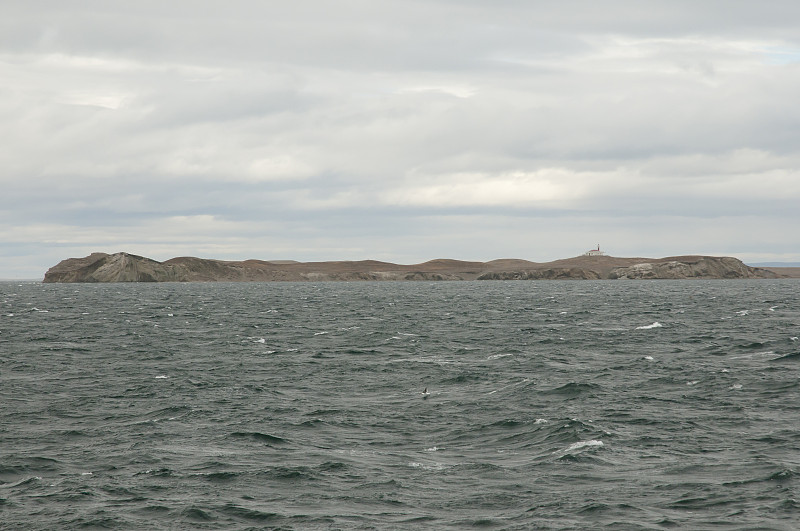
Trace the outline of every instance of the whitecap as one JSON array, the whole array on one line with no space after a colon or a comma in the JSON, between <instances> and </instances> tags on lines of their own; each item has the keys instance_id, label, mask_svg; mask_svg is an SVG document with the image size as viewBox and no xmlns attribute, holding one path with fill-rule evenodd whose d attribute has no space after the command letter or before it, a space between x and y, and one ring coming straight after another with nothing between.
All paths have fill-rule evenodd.
<instances>
[{"instance_id":1,"label":"whitecap","mask_svg":"<svg viewBox=\"0 0 800 531\"><path fill-rule=\"evenodd\" d=\"M549 422L547 419L541 418L537 418L534 423L535 424L545 424Z\"/></svg>"},{"instance_id":2,"label":"whitecap","mask_svg":"<svg viewBox=\"0 0 800 531\"><path fill-rule=\"evenodd\" d=\"M265 344L264 343L266 342L265 338L260 338L254 341L257 343Z\"/></svg>"},{"instance_id":3,"label":"whitecap","mask_svg":"<svg viewBox=\"0 0 800 531\"><path fill-rule=\"evenodd\" d=\"M453 364L457 361L441 356L424 356L417 358L411 359L411 361L423 363L434 363L439 365L448 364Z\"/></svg>"},{"instance_id":4,"label":"whitecap","mask_svg":"<svg viewBox=\"0 0 800 531\"><path fill-rule=\"evenodd\" d=\"M83 472L82 471L81 476L89 476L94 474L91 472Z\"/></svg>"},{"instance_id":5,"label":"whitecap","mask_svg":"<svg viewBox=\"0 0 800 531\"><path fill-rule=\"evenodd\" d=\"M426 452L435 452L439 450L439 448L435 446L428 448L425 449Z\"/></svg>"},{"instance_id":6,"label":"whitecap","mask_svg":"<svg viewBox=\"0 0 800 531\"><path fill-rule=\"evenodd\" d=\"M644 356L644 358L642 359L649 361L654 361L654 360L653 356L651 356L647 355L649 356Z\"/></svg>"},{"instance_id":7,"label":"whitecap","mask_svg":"<svg viewBox=\"0 0 800 531\"><path fill-rule=\"evenodd\" d=\"M504 353L502 354L498 354L492 355L487 357L487 360L492 360L510 356L513 356L513 354L508 353Z\"/></svg>"},{"instance_id":8,"label":"whitecap","mask_svg":"<svg viewBox=\"0 0 800 531\"><path fill-rule=\"evenodd\" d=\"M433 363L441 365L444 364L452 364L456 362L452 360L441 356L420 356L422 357L410 358L401 358L394 360L390 360L389 363L403 363L407 362L422 363Z\"/></svg>"},{"instance_id":9,"label":"whitecap","mask_svg":"<svg viewBox=\"0 0 800 531\"><path fill-rule=\"evenodd\" d=\"M745 316L749 314L749 310L743 310L735 313L740 316Z\"/></svg>"},{"instance_id":10,"label":"whitecap","mask_svg":"<svg viewBox=\"0 0 800 531\"><path fill-rule=\"evenodd\" d=\"M793 341L798 341L799 338L796 336L792 336L794 337L790 337L790 340Z\"/></svg>"},{"instance_id":11,"label":"whitecap","mask_svg":"<svg viewBox=\"0 0 800 531\"><path fill-rule=\"evenodd\" d=\"M326 331L321 331L319 332L314 333L314 336L321 335L325 335L329 333Z\"/></svg>"},{"instance_id":12,"label":"whitecap","mask_svg":"<svg viewBox=\"0 0 800 531\"><path fill-rule=\"evenodd\" d=\"M531 380L528 378L526 378L521 381L513 383L507 385L489 392L488 394L490 395L499 392L497 391L501 391L510 387L520 385L528 382Z\"/></svg>"},{"instance_id":13,"label":"whitecap","mask_svg":"<svg viewBox=\"0 0 800 531\"><path fill-rule=\"evenodd\" d=\"M764 351L732 357L730 358L731 360L742 359L751 359L757 357L762 357L771 356L775 355L775 351L769 350L768 351Z\"/></svg>"},{"instance_id":14,"label":"whitecap","mask_svg":"<svg viewBox=\"0 0 800 531\"><path fill-rule=\"evenodd\" d=\"M566 454L580 450L586 448L596 447L600 447L605 446L603 442L599 440L591 440L587 441L580 441L572 444L560 452ZM553 453L558 453L557 451Z\"/></svg>"},{"instance_id":15,"label":"whitecap","mask_svg":"<svg viewBox=\"0 0 800 531\"><path fill-rule=\"evenodd\" d=\"M735 390L742 389L742 384L735 384L731 386L730 389Z\"/></svg>"},{"instance_id":16,"label":"whitecap","mask_svg":"<svg viewBox=\"0 0 800 531\"><path fill-rule=\"evenodd\" d=\"M426 470L443 470L447 466L442 463L426 464L418 462L410 462L409 465L414 468L420 468Z\"/></svg>"},{"instance_id":17,"label":"whitecap","mask_svg":"<svg viewBox=\"0 0 800 531\"><path fill-rule=\"evenodd\" d=\"M166 379L169 377L166 375L159 375L154 377L156 379Z\"/></svg>"},{"instance_id":18,"label":"whitecap","mask_svg":"<svg viewBox=\"0 0 800 531\"><path fill-rule=\"evenodd\" d=\"M636 330L640 330L649 329L659 328L663 326L662 324L658 322L654 322L653 324L636 327Z\"/></svg>"}]
</instances>

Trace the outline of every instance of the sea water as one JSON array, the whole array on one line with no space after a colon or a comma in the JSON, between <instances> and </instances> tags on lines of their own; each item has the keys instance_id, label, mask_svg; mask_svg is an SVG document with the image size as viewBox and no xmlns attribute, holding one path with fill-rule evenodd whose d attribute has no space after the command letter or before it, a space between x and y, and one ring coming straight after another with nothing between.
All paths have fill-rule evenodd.
<instances>
[{"instance_id":1,"label":"sea water","mask_svg":"<svg viewBox=\"0 0 800 531\"><path fill-rule=\"evenodd\" d=\"M466 529L799 529L800 514L800 280L687 280L683 281L574 281L302 283L80 284L0 283L0 529Z\"/></svg>"}]
</instances>

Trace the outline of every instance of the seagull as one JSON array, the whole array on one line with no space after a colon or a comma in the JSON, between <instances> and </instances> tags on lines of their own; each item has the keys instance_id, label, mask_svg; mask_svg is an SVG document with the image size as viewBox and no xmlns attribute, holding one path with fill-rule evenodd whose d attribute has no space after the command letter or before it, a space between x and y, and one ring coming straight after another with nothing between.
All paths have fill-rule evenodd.
<instances>
[{"instance_id":1,"label":"seagull","mask_svg":"<svg viewBox=\"0 0 800 531\"><path fill-rule=\"evenodd\" d=\"M427 399L430 394L428 391L427 387L421 392L423 399Z\"/></svg>"}]
</instances>

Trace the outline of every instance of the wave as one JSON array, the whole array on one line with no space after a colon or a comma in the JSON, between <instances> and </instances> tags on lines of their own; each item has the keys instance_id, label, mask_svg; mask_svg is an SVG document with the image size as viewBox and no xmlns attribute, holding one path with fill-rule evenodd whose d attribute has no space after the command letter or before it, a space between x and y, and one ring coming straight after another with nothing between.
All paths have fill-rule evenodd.
<instances>
[{"instance_id":1,"label":"wave","mask_svg":"<svg viewBox=\"0 0 800 531\"><path fill-rule=\"evenodd\" d=\"M443 463L438 462L430 463L425 463L413 461L408 463L408 466L412 468L418 468L423 470L432 471L438 471L443 470L446 468L452 467L452 465L446 465Z\"/></svg>"},{"instance_id":2,"label":"wave","mask_svg":"<svg viewBox=\"0 0 800 531\"><path fill-rule=\"evenodd\" d=\"M605 446L601 440L593 439L592 440L578 441L571 444L565 448L555 451L552 455L556 456L556 459L560 461L577 461L594 460L596 457L590 457L596 450Z\"/></svg>"},{"instance_id":3,"label":"wave","mask_svg":"<svg viewBox=\"0 0 800 531\"><path fill-rule=\"evenodd\" d=\"M244 439L249 439L271 445L276 444L285 444L289 441L283 438L259 432L232 432L229 437Z\"/></svg>"},{"instance_id":4,"label":"wave","mask_svg":"<svg viewBox=\"0 0 800 531\"><path fill-rule=\"evenodd\" d=\"M228 504L219 509L220 512L229 516L248 521L264 522L282 518L281 514L270 512L265 512L253 509L247 508L232 504Z\"/></svg>"},{"instance_id":5,"label":"wave","mask_svg":"<svg viewBox=\"0 0 800 531\"><path fill-rule=\"evenodd\" d=\"M181 516L189 520L193 521L202 522L206 522L214 520L215 518L213 515L197 507L190 507L185 509L181 512Z\"/></svg>"},{"instance_id":6,"label":"wave","mask_svg":"<svg viewBox=\"0 0 800 531\"><path fill-rule=\"evenodd\" d=\"M599 440L591 440L587 441L581 441L574 443L562 451L565 453L569 453L577 451L586 448L596 447L600 447L605 446L603 442Z\"/></svg>"},{"instance_id":7,"label":"wave","mask_svg":"<svg viewBox=\"0 0 800 531\"><path fill-rule=\"evenodd\" d=\"M585 383L570 382L559 387L543 391L542 394L549 395L557 395L572 398L580 396L587 393L591 393L602 389L600 385L595 384Z\"/></svg>"},{"instance_id":8,"label":"wave","mask_svg":"<svg viewBox=\"0 0 800 531\"><path fill-rule=\"evenodd\" d=\"M658 328L663 327L663 325L659 322L655 322L649 325L639 326L634 329L638 330L642 330Z\"/></svg>"},{"instance_id":9,"label":"wave","mask_svg":"<svg viewBox=\"0 0 800 531\"><path fill-rule=\"evenodd\" d=\"M278 466L268 471L266 475L269 479L282 480L282 481L309 480L317 480L317 473L312 469L306 466Z\"/></svg>"},{"instance_id":10,"label":"wave","mask_svg":"<svg viewBox=\"0 0 800 531\"><path fill-rule=\"evenodd\" d=\"M449 384L461 384L465 383L478 382L484 380L486 377L484 373L463 373L456 376L447 379L442 383Z\"/></svg>"},{"instance_id":11,"label":"wave","mask_svg":"<svg viewBox=\"0 0 800 531\"><path fill-rule=\"evenodd\" d=\"M749 350L760 349L766 347L766 343L757 341L752 341L754 342L740 344L736 346L739 349L745 350Z\"/></svg>"},{"instance_id":12,"label":"wave","mask_svg":"<svg viewBox=\"0 0 800 531\"><path fill-rule=\"evenodd\" d=\"M155 477L168 478L176 476L175 471L165 467L157 469L148 469L142 472L134 474L136 476L143 475Z\"/></svg>"},{"instance_id":13,"label":"wave","mask_svg":"<svg viewBox=\"0 0 800 531\"><path fill-rule=\"evenodd\" d=\"M170 420L174 420L191 412L191 408L187 406L170 406L168 407L150 411L142 415L144 422ZM140 422L136 422L137 425Z\"/></svg>"},{"instance_id":14,"label":"wave","mask_svg":"<svg viewBox=\"0 0 800 531\"><path fill-rule=\"evenodd\" d=\"M4 484L0 482L0 487L6 489L19 487L34 484L39 484L42 479L40 476L35 476L26 478L13 483Z\"/></svg>"},{"instance_id":15,"label":"wave","mask_svg":"<svg viewBox=\"0 0 800 531\"><path fill-rule=\"evenodd\" d=\"M8 465L0 464L0 478L4 476L17 476L25 474L47 472L54 472L60 470L61 461L44 457L35 456L26 458L23 463L12 465ZM0 479L0 485L2 485L2 480Z\"/></svg>"},{"instance_id":16,"label":"wave","mask_svg":"<svg viewBox=\"0 0 800 531\"><path fill-rule=\"evenodd\" d=\"M776 357L769 361L800 361L800 352L794 352L796 353L792 353Z\"/></svg>"},{"instance_id":17,"label":"wave","mask_svg":"<svg viewBox=\"0 0 800 531\"><path fill-rule=\"evenodd\" d=\"M231 481L239 477L240 475L239 473L226 471L224 472L216 472L204 474L200 474L200 477L208 481L213 482L226 482Z\"/></svg>"},{"instance_id":18,"label":"wave","mask_svg":"<svg viewBox=\"0 0 800 531\"><path fill-rule=\"evenodd\" d=\"M351 467L346 463L338 461L326 461L317 467L320 471L327 472L338 472L343 471Z\"/></svg>"}]
</instances>

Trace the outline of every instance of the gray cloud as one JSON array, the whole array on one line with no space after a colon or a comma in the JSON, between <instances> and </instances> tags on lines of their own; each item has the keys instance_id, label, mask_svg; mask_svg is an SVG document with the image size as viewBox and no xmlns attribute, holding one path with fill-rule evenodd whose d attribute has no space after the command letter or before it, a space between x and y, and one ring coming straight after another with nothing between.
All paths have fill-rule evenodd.
<instances>
[{"instance_id":1,"label":"gray cloud","mask_svg":"<svg viewBox=\"0 0 800 531\"><path fill-rule=\"evenodd\" d=\"M408 262L439 256L472 259L512 256L540 261L576 254L600 240L615 254L718 253L754 260L800 260L796 247L762 234L771 227L800 226L797 132L800 112L794 102L800 89L800 6L789 2L598 2L304 1L282 4L241 0L232 2L36 2L5 2L0 8L0 160L3 203L0 242L6 259L0 277L35 276L64 256L123 249L163 259L178 254L239 258L353 259L370 257Z\"/></svg>"}]
</instances>

